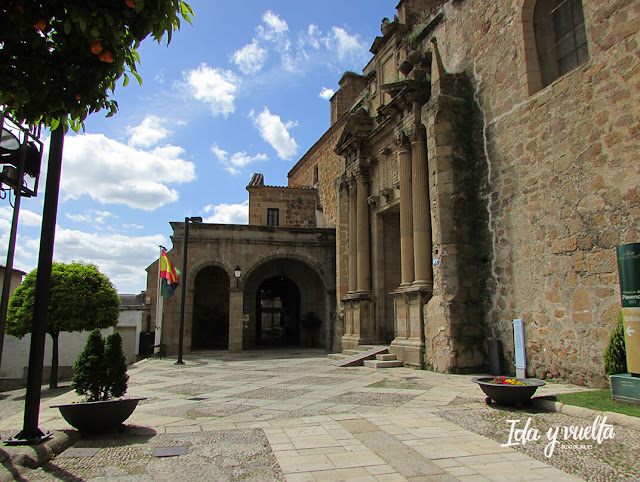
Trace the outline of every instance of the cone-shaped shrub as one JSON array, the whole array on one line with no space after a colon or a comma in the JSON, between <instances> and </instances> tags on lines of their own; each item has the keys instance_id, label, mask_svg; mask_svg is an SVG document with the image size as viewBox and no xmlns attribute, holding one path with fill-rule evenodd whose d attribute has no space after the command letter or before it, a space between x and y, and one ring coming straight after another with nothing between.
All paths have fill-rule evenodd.
<instances>
[{"instance_id":1,"label":"cone-shaped shrub","mask_svg":"<svg viewBox=\"0 0 640 482\"><path fill-rule=\"evenodd\" d=\"M106 370L104 341L99 329L95 329L90 333L84 348L78 356L74 365L74 375L72 379L72 388L80 395L87 395L87 401L93 401L104 400L106 395L105 384L105 374Z\"/></svg>"},{"instance_id":2,"label":"cone-shaped shrub","mask_svg":"<svg viewBox=\"0 0 640 482\"><path fill-rule=\"evenodd\" d=\"M627 373L626 352L624 333L624 325L622 312L620 312L617 325L612 332L604 356L605 373L608 375L614 374Z\"/></svg>"},{"instance_id":3,"label":"cone-shaped shrub","mask_svg":"<svg viewBox=\"0 0 640 482\"><path fill-rule=\"evenodd\" d=\"M127 384L129 377L126 372L127 368L126 358L123 351L121 335L116 331L107 337L105 351L106 375L107 398L117 398L123 396L127 389Z\"/></svg>"}]
</instances>

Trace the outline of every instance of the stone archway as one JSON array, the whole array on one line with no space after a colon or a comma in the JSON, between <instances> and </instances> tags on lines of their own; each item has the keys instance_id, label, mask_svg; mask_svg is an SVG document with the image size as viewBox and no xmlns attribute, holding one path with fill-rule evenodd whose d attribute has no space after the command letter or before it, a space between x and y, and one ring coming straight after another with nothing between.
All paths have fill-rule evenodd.
<instances>
[{"instance_id":1,"label":"stone archway","mask_svg":"<svg viewBox=\"0 0 640 482\"><path fill-rule=\"evenodd\" d=\"M225 270L217 266L208 266L198 271L194 279L194 296L191 345L192 350L214 349L227 350L229 342L229 277Z\"/></svg>"},{"instance_id":2,"label":"stone archway","mask_svg":"<svg viewBox=\"0 0 640 482\"><path fill-rule=\"evenodd\" d=\"M258 266L254 264L243 285L244 303L247 309L244 327L243 348L252 348L272 346L324 347L330 338L329 325L330 296L322 278L312 266L300 260L286 256L281 258L271 257Z\"/></svg>"},{"instance_id":3,"label":"stone archway","mask_svg":"<svg viewBox=\"0 0 640 482\"><path fill-rule=\"evenodd\" d=\"M276 276L267 279L259 286L256 295L256 346L300 346L300 291L297 285L290 279L284 276Z\"/></svg>"}]
</instances>

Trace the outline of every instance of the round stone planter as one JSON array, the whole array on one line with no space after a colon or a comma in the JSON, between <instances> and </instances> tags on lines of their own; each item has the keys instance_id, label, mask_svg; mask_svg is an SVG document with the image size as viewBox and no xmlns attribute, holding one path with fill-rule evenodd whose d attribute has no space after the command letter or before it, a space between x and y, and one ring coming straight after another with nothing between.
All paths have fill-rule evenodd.
<instances>
[{"instance_id":1,"label":"round stone planter","mask_svg":"<svg viewBox=\"0 0 640 482\"><path fill-rule=\"evenodd\" d=\"M472 382L477 383L487 396L485 400L489 405L492 400L502 405L516 405L525 403L530 400L535 393L538 387L544 386L546 382L536 379L531 379L513 378L517 381L525 383L525 385L513 385L492 383L495 377L473 377Z\"/></svg>"},{"instance_id":2,"label":"round stone planter","mask_svg":"<svg viewBox=\"0 0 640 482\"><path fill-rule=\"evenodd\" d=\"M139 401L146 398L133 398L109 400L105 401L83 402L69 404L57 405L52 406L52 408L59 408L61 414L68 423L81 432L98 432L119 427L134 411Z\"/></svg>"}]
</instances>

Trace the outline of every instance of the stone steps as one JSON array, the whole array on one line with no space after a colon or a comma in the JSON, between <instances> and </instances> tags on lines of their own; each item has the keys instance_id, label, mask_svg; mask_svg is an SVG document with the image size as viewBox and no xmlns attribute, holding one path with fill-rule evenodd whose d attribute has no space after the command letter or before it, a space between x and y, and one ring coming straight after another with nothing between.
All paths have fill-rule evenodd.
<instances>
[{"instance_id":1,"label":"stone steps","mask_svg":"<svg viewBox=\"0 0 640 482\"><path fill-rule=\"evenodd\" d=\"M382 354L376 355L375 359L366 360L363 362L365 367L374 368L374 369L383 368L387 368L400 367L405 366L403 362L397 359L396 354Z\"/></svg>"},{"instance_id":2,"label":"stone steps","mask_svg":"<svg viewBox=\"0 0 640 482\"><path fill-rule=\"evenodd\" d=\"M340 367L363 366L365 360L373 360L378 355L388 354L388 346L360 346L358 350L346 350L341 354L329 354L328 357L331 361L332 364Z\"/></svg>"}]
</instances>

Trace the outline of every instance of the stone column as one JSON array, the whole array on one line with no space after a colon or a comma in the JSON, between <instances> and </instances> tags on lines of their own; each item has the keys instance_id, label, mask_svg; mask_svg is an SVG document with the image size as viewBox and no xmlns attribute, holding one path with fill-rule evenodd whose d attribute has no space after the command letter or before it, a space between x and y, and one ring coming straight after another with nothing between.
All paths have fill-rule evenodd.
<instances>
[{"instance_id":1,"label":"stone column","mask_svg":"<svg viewBox=\"0 0 640 482\"><path fill-rule=\"evenodd\" d=\"M412 161L409 140L403 132L398 138L397 143L400 149L399 154L399 163L398 167L399 171L400 195L400 241L401 263L401 283L400 287L406 287L410 286L414 280L414 250L412 204Z\"/></svg>"},{"instance_id":2,"label":"stone column","mask_svg":"<svg viewBox=\"0 0 640 482\"><path fill-rule=\"evenodd\" d=\"M432 288L432 271L431 267L432 253L431 222L431 217L429 201L428 174L425 128L420 124L415 129L411 143L412 159L412 195L413 217L413 230L415 277L414 286Z\"/></svg>"},{"instance_id":3,"label":"stone column","mask_svg":"<svg viewBox=\"0 0 640 482\"><path fill-rule=\"evenodd\" d=\"M355 293L357 289L357 241L358 223L357 198L357 191L355 179L349 179L349 202L348 206L349 220L349 237L348 244L349 262L348 293Z\"/></svg>"},{"instance_id":4,"label":"stone column","mask_svg":"<svg viewBox=\"0 0 640 482\"><path fill-rule=\"evenodd\" d=\"M370 236L368 204L368 191L367 187L368 179L368 174L361 170L356 174L357 189L356 197L357 209L357 292L369 292L371 289L370 247Z\"/></svg>"},{"instance_id":5,"label":"stone column","mask_svg":"<svg viewBox=\"0 0 640 482\"><path fill-rule=\"evenodd\" d=\"M243 289L234 287L230 289L229 296L229 353L237 353L242 351L243 345Z\"/></svg>"}]
</instances>

